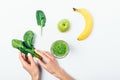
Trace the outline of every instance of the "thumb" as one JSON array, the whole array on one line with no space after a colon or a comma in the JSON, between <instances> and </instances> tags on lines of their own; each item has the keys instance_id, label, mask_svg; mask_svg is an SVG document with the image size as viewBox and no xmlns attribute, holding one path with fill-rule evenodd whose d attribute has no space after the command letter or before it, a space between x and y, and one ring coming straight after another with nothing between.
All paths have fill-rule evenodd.
<instances>
[{"instance_id":1,"label":"thumb","mask_svg":"<svg viewBox=\"0 0 120 80\"><path fill-rule=\"evenodd\" d=\"M32 65L33 64L35 63L33 58L31 54L29 52L28 55L28 59Z\"/></svg>"}]
</instances>

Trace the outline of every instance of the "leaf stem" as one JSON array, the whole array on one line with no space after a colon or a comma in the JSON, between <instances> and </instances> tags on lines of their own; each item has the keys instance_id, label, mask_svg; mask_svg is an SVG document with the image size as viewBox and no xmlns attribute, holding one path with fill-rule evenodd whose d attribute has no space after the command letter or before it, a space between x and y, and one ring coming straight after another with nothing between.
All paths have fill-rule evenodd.
<instances>
[{"instance_id":1,"label":"leaf stem","mask_svg":"<svg viewBox=\"0 0 120 80\"><path fill-rule=\"evenodd\" d=\"M42 35L42 25L41 27L41 37Z\"/></svg>"}]
</instances>

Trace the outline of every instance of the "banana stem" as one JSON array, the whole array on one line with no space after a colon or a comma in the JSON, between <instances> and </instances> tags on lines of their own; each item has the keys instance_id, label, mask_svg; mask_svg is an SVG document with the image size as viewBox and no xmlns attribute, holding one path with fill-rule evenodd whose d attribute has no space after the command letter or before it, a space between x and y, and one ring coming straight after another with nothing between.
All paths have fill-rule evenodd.
<instances>
[{"instance_id":1,"label":"banana stem","mask_svg":"<svg viewBox=\"0 0 120 80\"><path fill-rule=\"evenodd\" d=\"M78 9L74 8L72 9L75 11Z\"/></svg>"}]
</instances>

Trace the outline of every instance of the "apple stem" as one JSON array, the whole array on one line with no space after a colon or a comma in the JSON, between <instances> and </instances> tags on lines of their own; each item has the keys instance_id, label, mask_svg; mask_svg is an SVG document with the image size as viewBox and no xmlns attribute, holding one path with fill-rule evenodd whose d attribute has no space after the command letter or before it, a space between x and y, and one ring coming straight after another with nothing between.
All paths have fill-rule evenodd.
<instances>
[{"instance_id":1,"label":"apple stem","mask_svg":"<svg viewBox=\"0 0 120 80\"><path fill-rule=\"evenodd\" d=\"M65 24L62 25L65 26Z\"/></svg>"}]
</instances>

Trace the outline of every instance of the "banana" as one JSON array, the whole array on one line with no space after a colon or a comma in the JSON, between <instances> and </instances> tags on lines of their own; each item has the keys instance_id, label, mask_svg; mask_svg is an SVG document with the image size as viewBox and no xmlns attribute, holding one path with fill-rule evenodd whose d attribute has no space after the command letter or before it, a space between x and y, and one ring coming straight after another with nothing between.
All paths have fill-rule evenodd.
<instances>
[{"instance_id":1,"label":"banana","mask_svg":"<svg viewBox=\"0 0 120 80\"><path fill-rule=\"evenodd\" d=\"M73 8L74 11L77 12L81 13L83 16L85 20L86 24L84 29L82 33L78 36L77 40L80 40L78 41L86 39L90 34L92 32L93 24L93 20L91 15L89 11L88 10L83 8L79 9Z\"/></svg>"}]
</instances>

